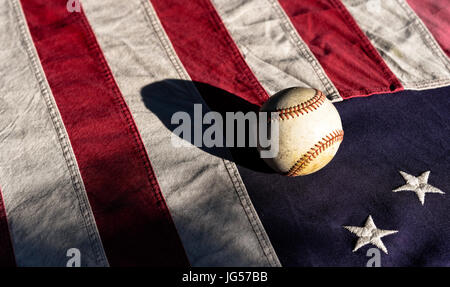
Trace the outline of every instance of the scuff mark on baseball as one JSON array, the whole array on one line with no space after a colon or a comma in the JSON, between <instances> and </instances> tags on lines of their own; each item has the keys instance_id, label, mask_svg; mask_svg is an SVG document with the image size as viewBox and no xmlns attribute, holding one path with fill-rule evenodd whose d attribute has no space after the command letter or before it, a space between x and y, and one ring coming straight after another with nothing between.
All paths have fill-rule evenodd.
<instances>
[{"instance_id":1,"label":"scuff mark on baseball","mask_svg":"<svg viewBox=\"0 0 450 287\"><path fill-rule=\"evenodd\" d=\"M277 172L290 176L301 176L310 174L319 170L328 164L335 155L343 139L344 134L340 117L337 110L321 91L315 89L295 87L280 91L271 97L261 108L261 112L276 112L279 117L270 119L269 126L274 121L279 122L279 151L275 157L271 158L264 158L264 161Z\"/></svg>"}]
</instances>

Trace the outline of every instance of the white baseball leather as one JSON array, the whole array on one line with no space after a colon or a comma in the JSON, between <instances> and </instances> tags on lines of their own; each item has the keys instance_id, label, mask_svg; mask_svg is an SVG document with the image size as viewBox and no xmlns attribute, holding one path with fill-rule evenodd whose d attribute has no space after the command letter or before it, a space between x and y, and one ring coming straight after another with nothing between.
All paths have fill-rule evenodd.
<instances>
[{"instance_id":1,"label":"white baseball leather","mask_svg":"<svg viewBox=\"0 0 450 287\"><path fill-rule=\"evenodd\" d=\"M262 106L261 111L266 112L277 112L279 117L270 119L271 122L276 121L279 123L279 151L276 157L264 159L268 165L278 172L284 174L291 176L306 175L314 172L322 168L329 163L336 153L343 138L343 132L341 120L338 112L332 103L325 96L322 92L314 89L304 88L290 88L279 92L273 96Z\"/></svg>"}]
</instances>

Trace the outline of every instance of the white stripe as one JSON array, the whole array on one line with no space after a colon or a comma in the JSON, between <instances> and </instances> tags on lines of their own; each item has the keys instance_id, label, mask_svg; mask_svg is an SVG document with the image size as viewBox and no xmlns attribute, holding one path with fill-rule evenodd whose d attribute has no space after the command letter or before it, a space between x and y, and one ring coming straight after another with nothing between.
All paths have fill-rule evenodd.
<instances>
[{"instance_id":1,"label":"white stripe","mask_svg":"<svg viewBox=\"0 0 450 287\"><path fill-rule=\"evenodd\" d=\"M44 75L26 25L24 16L18 0L11 1L0 1L0 67L0 179L16 261L19 266L65 266L69 259L66 253L69 248L78 248L81 253L81 266L108 266L100 239L68 138Z\"/></svg>"},{"instance_id":2,"label":"white stripe","mask_svg":"<svg viewBox=\"0 0 450 287\"><path fill-rule=\"evenodd\" d=\"M164 196L191 264L197 266L278 266L279 262L248 196L245 188L234 164L221 158L219 154L214 155L215 149L210 153L194 147L186 148L174 148L171 143L170 118L173 113L179 111L192 111L194 103L204 103L178 59L151 5L149 0L105 1L87 0L83 2L86 14L118 84L137 124Z\"/></svg>"},{"instance_id":3,"label":"white stripe","mask_svg":"<svg viewBox=\"0 0 450 287\"><path fill-rule=\"evenodd\" d=\"M382 0L343 0L343 2L362 29L382 56L389 67L401 82L406 89L427 89L445 86L450 84L450 62L431 34L422 22L404 0L380 1Z\"/></svg>"},{"instance_id":4,"label":"white stripe","mask_svg":"<svg viewBox=\"0 0 450 287\"><path fill-rule=\"evenodd\" d=\"M230 34L240 50L249 66L268 93L272 95L281 90L293 86L308 87L322 90L332 100L342 100L337 90L313 54L297 32L279 4L277 0L211 0Z\"/></svg>"}]
</instances>

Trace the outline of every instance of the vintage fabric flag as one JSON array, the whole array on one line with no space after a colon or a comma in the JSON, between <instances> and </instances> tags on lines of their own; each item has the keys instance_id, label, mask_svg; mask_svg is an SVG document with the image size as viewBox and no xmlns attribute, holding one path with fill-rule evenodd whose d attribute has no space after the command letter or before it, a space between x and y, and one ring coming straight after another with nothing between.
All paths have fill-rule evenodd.
<instances>
[{"instance_id":1,"label":"vintage fabric flag","mask_svg":"<svg viewBox=\"0 0 450 287\"><path fill-rule=\"evenodd\" d=\"M172 0L0 0L0 266L180 266L366 266L374 247L380 251L380 266L450 266L450 6L448 0L194 0L190 1ZM174 130L172 115L181 111L193 115L196 103L204 112L215 111L219 113L255 111L276 92L293 86L319 89L333 102L341 115L345 136L337 155L330 164L316 173L302 177L288 177L274 173L262 162L254 148L200 147L192 143L178 148L171 143Z\"/></svg>"}]
</instances>

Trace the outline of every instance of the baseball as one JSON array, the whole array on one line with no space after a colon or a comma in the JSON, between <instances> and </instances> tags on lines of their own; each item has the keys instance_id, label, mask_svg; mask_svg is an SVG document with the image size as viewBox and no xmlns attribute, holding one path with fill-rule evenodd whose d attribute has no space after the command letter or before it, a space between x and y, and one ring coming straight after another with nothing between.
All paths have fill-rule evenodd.
<instances>
[{"instance_id":1,"label":"baseball","mask_svg":"<svg viewBox=\"0 0 450 287\"><path fill-rule=\"evenodd\" d=\"M280 91L271 97L261 108L261 112L275 112L278 114L277 118L271 118L269 124L276 120L279 124L279 150L276 156L272 158L264 158L265 162L277 172L290 176L301 176L310 174L319 170L329 163L336 153L343 139L344 134L340 117L338 112L334 106L321 91L315 89L295 87Z\"/></svg>"}]
</instances>

